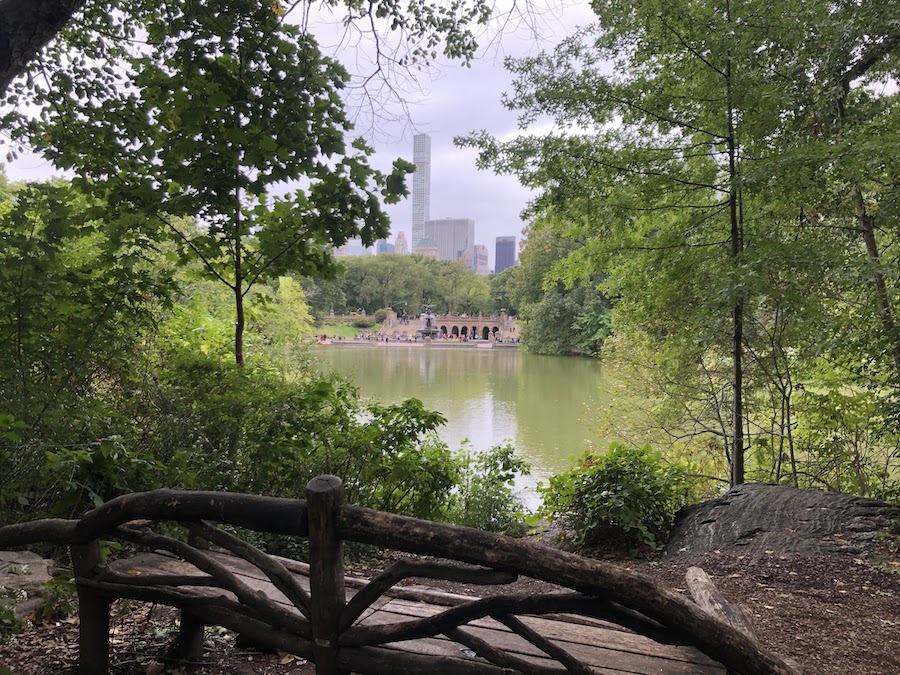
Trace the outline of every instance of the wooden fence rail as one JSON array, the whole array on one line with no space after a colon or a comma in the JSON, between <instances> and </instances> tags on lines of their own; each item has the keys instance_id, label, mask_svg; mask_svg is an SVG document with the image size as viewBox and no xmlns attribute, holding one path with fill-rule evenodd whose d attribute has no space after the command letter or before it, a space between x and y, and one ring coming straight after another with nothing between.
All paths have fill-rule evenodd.
<instances>
[{"instance_id":1,"label":"wooden fence rail","mask_svg":"<svg viewBox=\"0 0 900 675\"><path fill-rule=\"evenodd\" d=\"M730 673L745 675L789 675L797 672L777 655L763 648L741 622L714 612L645 576L610 564L524 541L468 528L425 521L343 504L343 485L335 476L319 476L308 483L306 501L229 493L162 490L120 496L74 520L47 519L0 528L0 550L43 541L70 547L80 602L79 675L107 675L109 655L109 604L118 597L165 603L183 610L177 647L183 656L196 656L202 648L204 624L224 625L263 645L312 659L319 674L405 672L554 675L611 672L595 656L605 647L590 645L588 657L564 641L556 622L562 615L568 626L598 626L598 619L662 644L670 669L642 664L642 654L634 654L635 672L722 673L720 663ZM397 621L382 621L375 616L385 596L404 596L397 584L411 578L440 579L480 585L510 584L519 574L566 587L568 592L471 598L447 596L437 602L443 606ZM401 560L367 583L354 581L349 593L343 563L343 541L351 541L444 559L449 562ZM271 556L212 523L309 538L309 566ZM114 538L169 555L148 554L107 564L101 558L98 540ZM151 524L169 520L187 527L187 542L152 531ZM469 657L449 654L435 646L437 637L463 645ZM520 645L513 650L492 643L490 636L507 636ZM682 656L680 644L692 646L709 658Z\"/></svg>"}]
</instances>

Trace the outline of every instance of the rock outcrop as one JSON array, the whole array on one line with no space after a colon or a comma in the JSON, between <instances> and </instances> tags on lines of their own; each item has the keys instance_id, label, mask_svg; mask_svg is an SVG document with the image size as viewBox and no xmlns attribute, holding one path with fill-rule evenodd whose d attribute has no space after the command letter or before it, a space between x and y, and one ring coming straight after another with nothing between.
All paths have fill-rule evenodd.
<instances>
[{"instance_id":1,"label":"rock outcrop","mask_svg":"<svg viewBox=\"0 0 900 675\"><path fill-rule=\"evenodd\" d=\"M43 603L45 584L50 581L53 562L32 552L18 552L0 551L0 605L13 606L17 620L28 617L38 610Z\"/></svg>"},{"instance_id":2,"label":"rock outcrop","mask_svg":"<svg viewBox=\"0 0 900 675\"><path fill-rule=\"evenodd\" d=\"M762 484L745 484L733 488L718 498L684 508L679 512L667 546L667 556L683 557L715 551L755 557L775 553L783 555L847 554L857 556L873 549L872 543L877 537L886 535L894 519L900 517L900 510L884 502L838 493Z\"/></svg>"}]
</instances>

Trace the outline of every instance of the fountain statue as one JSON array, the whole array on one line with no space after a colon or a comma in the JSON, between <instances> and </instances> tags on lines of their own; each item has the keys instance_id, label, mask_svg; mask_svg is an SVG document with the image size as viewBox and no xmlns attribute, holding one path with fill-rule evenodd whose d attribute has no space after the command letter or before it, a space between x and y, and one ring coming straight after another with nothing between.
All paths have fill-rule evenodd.
<instances>
[{"instance_id":1,"label":"fountain statue","mask_svg":"<svg viewBox=\"0 0 900 675\"><path fill-rule=\"evenodd\" d=\"M433 311L433 305L427 305L423 305L423 313L421 317L424 321L424 326L416 330L417 334L423 338L432 339L440 335L440 329L435 325L436 317Z\"/></svg>"}]
</instances>

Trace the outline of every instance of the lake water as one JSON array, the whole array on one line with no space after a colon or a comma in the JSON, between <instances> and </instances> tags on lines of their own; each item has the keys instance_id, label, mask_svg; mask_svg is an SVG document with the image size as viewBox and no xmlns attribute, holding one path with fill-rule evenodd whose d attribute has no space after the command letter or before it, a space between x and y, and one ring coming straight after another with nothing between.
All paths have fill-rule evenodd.
<instances>
[{"instance_id":1,"label":"lake water","mask_svg":"<svg viewBox=\"0 0 900 675\"><path fill-rule=\"evenodd\" d=\"M467 438L475 450L483 450L510 440L518 454L532 464L533 475L522 480L520 484L530 492L536 482L572 467L571 458L592 446L605 448L611 440L595 436L597 412L608 404L603 374L599 363L594 359L532 355L518 349L504 348L378 346L374 344L314 346L311 354L327 368L332 368L350 377L364 395L390 404L412 397L421 399L428 408L441 412L449 421L440 430L440 437L454 450Z\"/></svg>"}]
</instances>

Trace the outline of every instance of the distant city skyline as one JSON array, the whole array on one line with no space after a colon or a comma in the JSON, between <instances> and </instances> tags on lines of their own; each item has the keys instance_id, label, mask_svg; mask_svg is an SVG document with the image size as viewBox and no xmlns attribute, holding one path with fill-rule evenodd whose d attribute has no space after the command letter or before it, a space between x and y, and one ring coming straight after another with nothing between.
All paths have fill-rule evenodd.
<instances>
[{"instance_id":1,"label":"distant city skyline","mask_svg":"<svg viewBox=\"0 0 900 675\"><path fill-rule=\"evenodd\" d=\"M489 270L496 271L495 241L497 236L512 236L518 241L523 239L526 222L520 217L534 194L522 186L512 176L498 176L489 171L479 170L475 165L475 151L458 148L443 134L416 134L416 139L424 136L429 139L427 161L420 154L414 164L428 167L427 192L423 187L418 170L406 177L411 195L396 205L387 206L386 210L391 220L391 241L403 231L408 239L411 253L416 251L417 244L424 231L413 221L424 213L426 195L430 219L469 218L475 220L475 243L486 246L489 253ZM406 149L393 147L393 158L400 157L409 161L416 159L414 145L407 142Z\"/></svg>"},{"instance_id":2,"label":"distant city skyline","mask_svg":"<svg viewBox=\"0 0 900 675\"><path fill-rule=\"evenodd\" d=\"M397 158L413 161L413 135L426 134L430 137L430 169L429 218L466 217L476 220L476 242L487 246L493 260L496 236L515 235L521 242L526 222L519 216L536 193L522 186L514 176L501 176L476 167L477 151L454 146L453 139L483 129L500 140L509 140L519 134L517 112L502 105L501 94L512 91L513 76L502 66L505 56L525 57L553 48L562 38L573 33L576 27L597 20L588 2L563 4L534 18L537 25L518 25L494 41L482 35L482 47L469 66L440 59L432 67L413 74L410 80L397 83L403 102L385 99L378 107L348 99L348 114L356 124L356 133L376 150L371 159L372 166L388 174ZM347 42L343 23L335 20L333 30L317 25L315 35L326 52L349 66L366 55ZM7 174L11 181L44 179L52 175L66 175L62 170L53 170L49 162L28 152L19 152L19 158L8 165ZM383 207L391 220L390 242L403 232L411 245L413 175L407 177L410 197ZM538 120L529 130L541 132L551 129L548 120ZM297 185L286 185L272 191L277 195L296 189ZM368 74L364 68L355 74L363 78ZM378 110L380 116L373 120L370 111Z\"/></svg>"}]
</instances>

